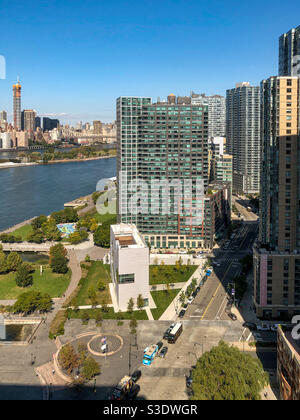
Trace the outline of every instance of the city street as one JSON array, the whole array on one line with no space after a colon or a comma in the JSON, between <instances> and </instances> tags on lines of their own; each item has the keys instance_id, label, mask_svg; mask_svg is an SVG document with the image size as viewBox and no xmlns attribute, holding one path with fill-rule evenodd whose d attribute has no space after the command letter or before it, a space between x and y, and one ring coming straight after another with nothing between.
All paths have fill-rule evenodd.
<instances>
[{"instance_id":1,"label":"city street","mask_svg":"<svg viewBox=\"0 0 300 420\"><path fill-rule=\"evenodd\" d=\"M214 250L212 260L213 272L199 292L192 304L188 306L184 319L189 319L198 318L201 320L216 320L220 319L229 320L228 316L225 312L228 294L227 287L231 290L233 288L232 279L240 273L241 269L240 259L250 253L252 244L255 239L257 230L257 222L245 222L242 229L242 234L237 233L236 237L230 241L229 250L219 249ZM234 246L238 249L231 250Z\"/></svg>"}]
</instances>

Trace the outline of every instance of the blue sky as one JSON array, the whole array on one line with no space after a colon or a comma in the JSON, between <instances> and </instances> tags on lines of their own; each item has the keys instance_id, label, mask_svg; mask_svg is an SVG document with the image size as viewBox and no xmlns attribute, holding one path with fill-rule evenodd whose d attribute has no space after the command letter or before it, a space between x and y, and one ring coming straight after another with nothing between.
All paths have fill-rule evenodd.
<instances>
[{"instance_id":1,"label":"blue sky","mask_svg":"<svg viewBox=\"0 0 300 420\"><path fill-rule=\"evenodd\" d=\"M169 93L188 95L190 91L223 94L238 81L249 81L256 85L264 78L277 73L279 35L300 24L300 1L290 0L286 8L280 0L251 1L241 0L197 0L129 0L87 0L83 1L69 0L0 0L0 15L1 31L0 54L6 58L6 80L0 80L0 108L12 113L12 85L19 74L22 86L22 108L35 108L40 115L53 114L64 122L89 121L97 118L107 123L115 118L115 99L120 95L166 97Z\"/></svg>"}]
</instances>

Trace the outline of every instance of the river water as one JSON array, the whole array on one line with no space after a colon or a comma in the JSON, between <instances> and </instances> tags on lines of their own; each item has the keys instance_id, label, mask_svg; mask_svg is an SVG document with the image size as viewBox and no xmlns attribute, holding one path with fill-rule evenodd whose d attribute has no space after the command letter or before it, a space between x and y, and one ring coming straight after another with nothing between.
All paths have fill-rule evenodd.
<instances>
[{"instance_id":1,"label":"river water","mask_svg":"<svg viewBox=\"0 0 300 420\"><path fill-rule=\"evenodd\" d=\"M62 209L65 203L81 196L87 195L95 191L97 182L103 178L108 178L116 176L116 158L97 160L44 165L12 168L6 169L0 169L0 231L30 218L43 214L47 215L54 211Z\"/></svg>"}]
</instances>

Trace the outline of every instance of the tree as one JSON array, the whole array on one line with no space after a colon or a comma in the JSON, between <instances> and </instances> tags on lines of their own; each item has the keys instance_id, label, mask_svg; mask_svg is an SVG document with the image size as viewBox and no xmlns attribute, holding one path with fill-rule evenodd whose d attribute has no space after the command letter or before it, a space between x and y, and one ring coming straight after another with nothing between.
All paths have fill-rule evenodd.
<instances>
[{"instance_id":1,"label":"tree","mask_svg":"<svg viewBox=\"0 0 300 420\"><path fill-rule=\"evenodd\" d=\"M231 347L222 340L218 346L212 348L210 352L205 353L197 362L196 367L193 371L192 378L193 379L192 386L193 393L192 400L259 400L261 391L268 383L267 375L264 371L261 362L249 355L239 351L236 347Z\"/></svg>"},{"instance_id":2,"label":"tree","mask_svg":"<svg viewBox=\"0 0 300 420\"><path fill-rule=\"evenodd\" d=\"M95 319L97 324L99 324L103 321L103 317L101 311L102 310L100 310L96 312L96 316Z\"/></svg>"},{"instance_id":3,"label":"tree","mask_svg":"<svg viewBox=\"0 0 300 420\"><path fill-rule=\"evenodd\" d=\"M110 244L110 225L108 224L101 224L103 225L98 226L94 232L93 236L95 245L98 246L105 248L109 248Z\"/></svg>"},{"instance_id":4,"label":"tree","mask_svg":"<svg viewBox=\"0 0 300 420\"><path fill-rule=\"evenodd\" d=\"M38 292L32 290L21 294L13 306L13 312L16 313L22 312L27 314L38 310L42 312L47 312L51 310L52 306L52 301L51 297L47 294L42 294Z\"/></svg>"},{"instance_id":5,"label":"tree","mask_svg":"<svg viewBox=\"0 0 300 420\"><path fill-rule=\"evenodd\" d=\"M82 367L82 371L81 373L85 380L89 380L96 376L97 375L99 375L101 371L100 369L100 365L94 360L92 356L88 355L90 356L87 356L83 363Z\"/></svg>"},{"instance_id":6,"label":"tree","mask_svg":"<svg viewBox=\"0 0 300 420\"><path fill-rule=\"evenodd\" d=\"M181 292L179 298L179 300L183 305L185 301L185 293L183 292Z\"/></svg>"},{"instance_id":7,"label":"tree","mask_svg":"<svg viewBox=\"0 0 300 420\"><path fill-rule=\"evenodd\" d=\"M12 252L8 255L7 260L7 266L9 271L16 271L18 268L22 263L23 262L22 259L19 254L15 252Z\"/></svg>"},{"instance_id":8,"label":"tree","mask_svg":"<svg viewBox=\"0 0 300 420\"><path fill-rule=\"evenodd\" d=\"M128 302L127 311L127 312L131 313L133 312L134 304L133 298L130 298Z\"/></svg>"},{"instance_id":9,"label":"tree","mask_svg":"<svg viewBox=\"0 0 300 420\"><path fill-rule=\"evenodd\" d=\"M138 321L134 318L132 319L131 320L129 326L130 326L131 334L134 334L132 335L136 334L137 322Z\"/></svg>"},{"instance_id":10,"label":"tree","mask_svg":"<svg viewBox=\"0 0 300 420\"><path fill-rule=\"evenodd\" d=\"M56 223L52 220L50 220L42 224L41 229L47 241L57 241L61 240L61 233L57 227Z\"/></svg>"},{"instance_id":11,"label":"tree","mask_svg":"<svg viewBox=\"0 0 300 420\"><path fill-rule=\"evenodd\" d=\"M87 323L89 321L90 317L88 312L87 311L83 311L85 312L82 312L81 317L81 319L83 323Z\"/></svg>"},{"instance_id":12,"label":"tree","mask_svg":"<svg viewBox=\"0 0 300 420\"><path fill-rule=\"evenodd\" d=\"M25 264L21 264L16 271L16 276L15 280L18 287L22 287L22 288L31 286L33 283L33 278L27 265Z\"/></svg>"},{"instance_id":13,"label":"tree","mask_svg":"<svg viewBox=\"0 0 300 420\"><path fill-rule=\"evenodd\" d=\"M65 274L68 272L67 260L64 256L60 255L57 255L51 259L51 263L50 264L51 268L54 273Z\"/></svg>"},{"instance_id":14,"label":"tree","mask_svg":"<svg viewBox=\"0 0 300 420\"><path fill-rule=\"evenodd\" d=\"M29 242L36 243L40 244L44 242L44 234L39 230L35 230L27 236L27 241Z\"/></svg>"},{"instance_id":15,"label":"tree","mask_svg":"<svg viewBox=\"0 0 300 420\"><path fill-rule=\"evenodd\" d=\"M71 344L65 344L61 349L59 353L59 362L62 368L67 371L68 374L71 374L75 368L79 367L79 357L75 350L74 349Z\"/></svg>"},{"instance_id":16,"label":"tree","mask_svg":"<svg viewBox=\"0 0 300 420\"><path fill-rule=\"evenodd\" d=\"M4 253L2 252L0 252L0 274L4 274L8 272L7 258L6 257Z\"/></svg>"},{"instance_id":17,"label":"tree","mask_svg":"<svg viewBox=\"0 0 300 420\"><path fill-rule=\"evenodd\" d=\"M34 230L40 229L44 223L46 223L48 219L47 216L43 215L41 215L31 221L31 225Z\"/></svg>"},{"instance_id":18,"label":"tree","mask_svg":"<svg viewBox=\"0 0 300 420\"><path fill-rule=\"evenodd\" d=\"M144 299L140 293L137 298L137 305L138 309L142 309L143 308L145 304Z\"/></svg>"},{"instance_id":19,"label":"tree","mask_svg":"<svg viewBox=\"0 0 300 420\"><path fill-rule=\"evenodd\" d=\"M66 258L67 252L67 251L65 247L64 247L62 243L60 243L53 245L50 249L50 256L61 255L65 256Z\"/></svg>"}]
</instances>

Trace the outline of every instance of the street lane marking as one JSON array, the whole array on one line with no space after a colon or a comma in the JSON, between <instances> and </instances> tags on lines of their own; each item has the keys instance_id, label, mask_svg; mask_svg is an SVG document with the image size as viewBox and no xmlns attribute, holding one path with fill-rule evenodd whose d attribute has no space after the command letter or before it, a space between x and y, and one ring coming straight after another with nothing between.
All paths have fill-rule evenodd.
<instances>
[{"instance_id":1,"label":"street lane marking","mask_svg":"<svg viewBox=\"0 0 300 420\"><path fill-rule=\"evenodd\" d=\"M215 297L216 296L218 291L222 284L222 280L226 277L227 273L231 267L232 263L230 263L225 273L224 274L223 278L220 280L219 280L220 282L209 303L205 310L201 319L203 320L204 317L212 302L214 301Z\"/></svg>"}]
</instances>

